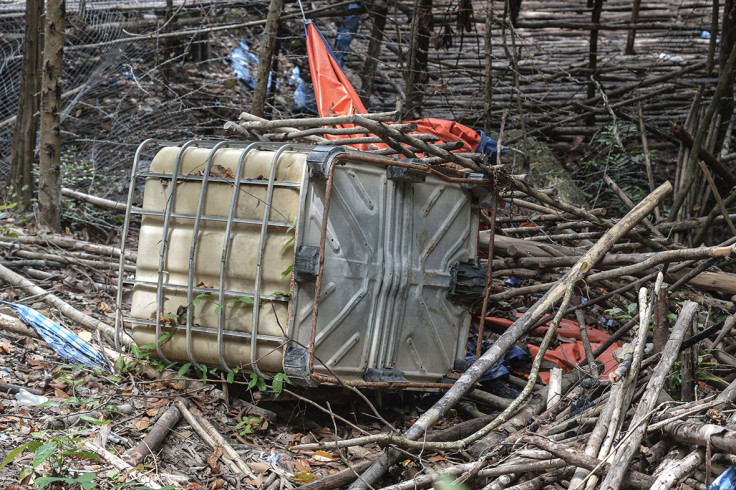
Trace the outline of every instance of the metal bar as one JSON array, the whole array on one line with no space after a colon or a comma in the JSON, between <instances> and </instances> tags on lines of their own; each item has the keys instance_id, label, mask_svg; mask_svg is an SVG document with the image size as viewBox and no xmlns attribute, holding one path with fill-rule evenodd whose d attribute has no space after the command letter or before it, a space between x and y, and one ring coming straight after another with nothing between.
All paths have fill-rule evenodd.
<instances>
[{"instance_id":1,"label":"metal bar","mask_svg":"<svg viewBox=\"0 0 736 490\"><path fill-rule=\"evenodd\" d=\"M223 248L221 256L221 260L219 280L218 305L224 305L225 289L225 274L228 252L230 247L232 226L239 199L241 178L245 161L248 154L257 144L253 143L243 149L238 162L235 180L233 184L233 190L223 242ZM221 308L217 315L217 353L220 364L226 368L223 351L224 323L224 308Z\"/></svg>"},{"instance_id":2,"label":"metal bar","mask_svg":"<svg viewBox=\"0 0 736 490\"><path fill-rule=\"evenodd\" d=\"M137 280L125 280L123 284L130 285L141 285L151 287L158 287L156 282ZM284 296L279 295L275 296L269 295L265 296L261 295L261 301L271 301L288 302L291 300ZM230 290L224 290L224 295L234 297L247 297L254 298L253 293L246 293ZM167 283L163 283L163 287L170 290L186 291L187 286ZM193 287L193 292L214 293L218 293L219 289L215 288L195 287Z\"/></svg>"},{"instance_id":3,"label":"metal bar","mask_svg":"<svg viewBox=\"0 0 736 490\"><path fill-rule=\"evenodd\" d=\"M185 339L187 356L189 360L195 368L200 369L200 365L195 359L192 350L192 338L193 294L195 266L194 259L199 236L199 232L204 204L207 194L209 174L212 166L214 156L219 149L228 144L225 140L215 145L208 154L202 179L200 189L200 193L197 205L196 216L194 220L190 250L188 275L187 286L187 301L186 334ZM229 372L229 368L225 365L224 368Z\"/></svg>"},{"instance_id":4,"label":"metal bar","mask_svg":"<svg viewBox=\"0 0 736 490\"><path fill-rule=\"evenodd\" d=\"M149 216L165 216L166 212L150 211L131 211L134 214ZM205 221L226 222L227 218L220 216L214 216L204 215L200 218ZM249 219L240 219L234 218L234 222L237 223L257 225L261 225L261 220ZM185 213L172 213L169 215L173 218L196 219L196 215ZM292 224L291 223L279 222L269 222L269 226L289 228Z\"/></svg>"},{"instance_id":5,"label":"metal bar","mask_svg":"<svg viewBox=\"0 0 736 490\"><path fill-rule=\"evenodd\" d=\"M167 238L175 198L179 172L183 155L187 148L197 145L199 141L191 140L182 145L177 155L172 175L172 181L170 186L170 195L167 201L166 209L162 231L162 236L159 257L158 280L156 295L157 297L156 315L155 319L156 323L155 344L158 357L166 363L170 362L162 352L160 339L161 337L161 318L164 298L163 291L163 281L165 257L167 245Z\"/></svg>"},{"instance_id":6,"label":"metal bar","mask_svg":"<svg viewBox=\"0 0 736 490\"><path fill-rule=\"evenodd\" d=\"M251 339L251 332L240 332L231 330L227 330L223 332L225 336L248 339ZM155 326L155 320L146 320L138 318L124 317L124 321L144 325ZM193 332L197 332L211 334L217 334L216 328L204 327L193 324L192 329ZM285 338L262 334L257 337L263 341L283 343ZM183 331L187 328L183 325L173 324L166 327Z\"/></svg>"},{"instance_id":7,"label":"metal bar","mask_svg":"<svg viewBox=\"0 0 736 490\"><path fill-rule=\"evenodd\" d=\"M254 291L254 297L260 297L260 293L262 274L262 262L268 230L268 222L272 207L273 193L274 188L273 184L281 155L288 149L292 149L292 145L284 145L275 152L272 161L269 177L269 185L267 189L266 201L264 207L261 229L260 240L257 258ZM253 304L252 331L253 339L251 345L251 365L256 374L262 378L267 379L271 379L263 374L257 365L256 353L257 347L257 336L259 323L260 301L256 300Z\"/></svg>"},{"instance_id":8,"label":"metal bar","mask_svg":"<svg viewBox=\"0 0 736 490\"><path fill-rule=\"evenodd\" d=\"M169 179L171 178L171 174L144 172L137 175L139 176L137 177ZM217 183L233 183L238 178L214 177L210 177L207 181ZM268 186L269 181L264 179L253 180L245 179L241 179L242 183L246 183L250 185L255 185ZM203 175L187 175L185 176L180 176L178 180L183 181L203 181ZM287 187L298 188L301 184L293 182L283 182L279 181L274 183L274 187Z\"/></svg>"},{"instance_id":9,"label":"metal bar","mask_svg":"<svg viewBox=\"0 0 736 490\"><path fill-rule=\"evenodd\" d=\"M114 343L116 351L121 351L120 337L124 326L122 319L122 304L123 288L121 286L125 276L125 257L126 239L129 232L132 204L134 192L134 186L136 178L136 173L140 160L140 156L144 148L149 145L157 141L153 139L148 139L141 143L138 147L135 154L130 180L125 219L123 226L120 254L118 277L120 282L117 292L116 300L115 333Z\"/></svg>"}]
</instances>

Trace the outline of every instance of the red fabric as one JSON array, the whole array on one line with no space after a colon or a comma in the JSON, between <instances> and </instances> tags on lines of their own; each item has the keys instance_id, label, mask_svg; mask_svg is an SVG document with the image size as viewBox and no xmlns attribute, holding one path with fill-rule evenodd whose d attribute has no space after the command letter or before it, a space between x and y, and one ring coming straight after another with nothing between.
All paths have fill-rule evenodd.
<instances>
[{"instance_id":1,"label":"red fabric","mask_svg":"<svg viewBox=\"0 0 736 490\"><path fill-rule=\"evenodd\" d=\"M367 114L368 112L356 92L325 44L322 37L314 24L310 22L306 23L307 32L307 49L311 74L318 109L320 117L327 117L357 114ZM417 124L418 128L416 134L422 133L436 135L439 143L462 141L465 147L454 151L470 152L475 151L480 140L480 135L474 130L457 122L431 118L414 121L409 121ZM387 144L358 144L350 145L360 150L371 150L387 148ZM325 135L331 139L339 139L355 137L374 136L369 134L357 134L355 135ZM338 127L350 128L355 126L347 124Z\"/></svg>"},{"instance_id":2,"label":"red fabric","mask_svg":"<svg viewBox=\"0 0 736 490\"><path fill-rule=\"evenodd\" d=\"M578 323L567 319L562 319L556 331L561 337L578 339L578 342L568 343L563 343L556 348L547 350L543 358L544 360L553 362L562 368L566 372L573 368L585 359L584 347L581 338ZM613 351L622 344L616 342L595 359L604 364L604 369L601 375L601 379L607 379L607 375L616 369L618 363L613 357ZM587 326L586 330L591 343L591 348L594 350L610 337L607 333ZM495 317L486 317L486 325L506 329L514 322L510 319ZM538 346L531 344L527 346L533 358L540 352ZM539 378L546 385L549 381L549 372L539 372ZM541 334L545 334L549 327L544 325L534 330ZM552 321L550 315L544 316Z\"/></svg>"}]
</instances>

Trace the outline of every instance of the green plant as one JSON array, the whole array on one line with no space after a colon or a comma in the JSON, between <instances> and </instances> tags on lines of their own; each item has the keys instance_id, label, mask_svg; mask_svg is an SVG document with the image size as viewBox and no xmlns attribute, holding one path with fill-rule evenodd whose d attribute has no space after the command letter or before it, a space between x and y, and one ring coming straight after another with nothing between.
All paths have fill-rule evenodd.
<instances>
[{"instance_id":1,"label":"green plant","mask_svg":"<svg viewBox=\"0 0 736 490\"><path fill-rule=\"evenodd\" d=\"M243 417L241 421L236 425L234 429L239 431L240 435L247 435L251 434L260 427L263 422L263 419L256 417Z\"/></svg>"},{"instance_id":2,"label":"green plant","mask_svg":"<svg viewBox=\"0 0 736 490\"><path fill-rule=\"evenodd\" d=\"M233 298L226 301L223 305L219 305L215 307L214 314L217 315L224 308L231 305L238 303L244 303L251 306L254 304L254 299L250 297L244 296L243 297Z\"/></svg>"},{"instance_id":3,"label":"green plant","mask_svg":"<svg viewBox=\"0 0 736 490\"><path fill-rule=\"evenodd\" d=\"M285 373L279 373L274 376L272 383L272 389L275 394L276 399L282 392L284 387L284 383L294 385Z\"/></svg>"},{"instance_id":4,"label":"green plant","mask_svg":"<svg viewBox=\"0 0 736 490\"><path fill-rule=\"evenodd\" d=\"M630 303L627 307L627 313L624 313L623 309L616 307L604 310L604 312L615 318L620 319L631 319L633 314L638 307L638 303Z\"/></svg>"},{"instance_id":5,"label":"green plant","mask_svg":"<svg viewBox=\"0 0 736 490\"><path fill-rule=\"evenodd\" d=\"M26 450L34 454L31 467L23 468L20 473L20 480L22 481L43 465L50 476L38 477L35 482L41 490L52 483L62 483L77 484L85 490L98 487L93 481L96 477L96 473L85 473L75 478L70 477L68 460L73 459L86 459L95 460L100 458L95 454L78 448L88 431L84 429L69 433L46 431L31 433L32 437L39 438L27 442L11 451L0 465L0 470L13 461Z\"/></svg>"},{"instance_id":6,"label":"green plant","mask_svg":"<svg viewBox=\"0 0 736 490\"><path fill-rule=\"evenodd\" d=\"M267 388L266 382L255 373L250 373L250 379L247 388L251 391L254 387L259 391L265 391Z\"/></svg>"}]
</instances>

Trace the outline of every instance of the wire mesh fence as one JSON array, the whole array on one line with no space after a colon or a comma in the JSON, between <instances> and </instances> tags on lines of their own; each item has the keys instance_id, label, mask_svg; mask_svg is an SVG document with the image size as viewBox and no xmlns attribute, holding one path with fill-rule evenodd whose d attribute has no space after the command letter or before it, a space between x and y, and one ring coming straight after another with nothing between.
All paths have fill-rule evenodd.
<instances>
[{"instance_id":1,"label":"wire mesh fence","mask_svg":"<svg viewBox=\"0 0 736 490\"><path fill-rule=\"evenodd\" d=\"M145 139L223 138L223 124L249 108L268 1L130 1L89 1L68 2L63 98L63 147L69 159L84 162L98 173L126 169L136 146ZM492 122L498 129L503 111L507 113L507 127L538 131L564 142L598 133L617 111L631 109L625 102L639 99L647 125L665 131L671 120L683 121L699 87L713 87L717 70L709 74L703 69L708 53L712 3L705 0L645 2L637 19L635 54L624 54L632 2L621 0L604 1L599 24L592 24L592 10L584 0L521 2L515 25L506 22L505 1L492 2ZM312 1L302 5L342 61L345 72L372 111L411 109L419 116L451 119L481 129L485 112L486 53L484 36L487 0L418 0L388 3L377 1L360 3ZM287 2L280 23L267 112L270 118L314 111L309 99L310 78L300 6ZM23 27L23 2L1 2L0 15L0 178L7 176L19 85ZM591 35L599 27L595 66L591 66ZM104 195L116 194L126 183L120 180L119 185L93 190ZM417 44L418 32L427 38Z\"/></svg>"}]
</instances>

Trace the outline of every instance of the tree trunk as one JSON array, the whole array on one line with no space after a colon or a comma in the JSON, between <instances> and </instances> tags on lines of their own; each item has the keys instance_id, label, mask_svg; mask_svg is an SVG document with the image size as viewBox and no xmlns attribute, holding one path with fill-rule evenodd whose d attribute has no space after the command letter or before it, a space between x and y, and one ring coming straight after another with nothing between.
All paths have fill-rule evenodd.
<instances>
[{"instance_id":1,"label":"tree trunk","mask_svg":"<svg viewBox=\"0 0 736 490\"><path fill-rule=\"evenodd\" d=\"M736 42L736 0L726 0L724 4L724 11L719 59L720 73L725 71L729 56ZM728 126L732 118L734 107L734 91L733 74L731 74L721 98L719 105L720 123L715 154L719 153Z\"/></svg>"},{"instance_id":2,"label":"tree trunk","mask_svg":"<svg viewBox=\"0 0 736 490\"><path fill-rule=\"evenodd\" d=\"M493 54L492 37L493 11L493 0L486 0L486 15L484 35L485 67L484 105L484 132L490 133L492 125L492 99L493 95L492 74L492 58Z\"/></svg>"},{"instance_id":3,"label":"tree trunk","mask_svg":"<svg viewBox=\"0 0 736 490\"><path fill-rule=\"evenodd\" d=\"M11 153L11 166L7 184L10 193L23 209L27 209L33 195L34 185L32 174L38 126L39 97L41 77L41 23L43 15L43 0L26 0L25 23L25 30L21 77L18 104L18 113L14 130Z\"/></svg>"},{"instance_id":4,"label":"tree trunk","mask_svg":"<svg viewBox=\"0 0 736 490\"><path fill-rule=\"evenodd\" d=\"M710 39L706 67L707 76L711 76L714 63L719 27L719 14L720 4L719 0L713 0L712 5L711 25L710 34Z\"/></svg>"},{"instance_id":5,"label":"tree trunk","mask_svg":"<svg viewBox=\"0 0 736 490\"><path fill-rule=\"evenodd\" d=\"M635 53L634 46L635 42L636 30L631 28L628 33L626 46L625 49L625 55L634 55ZM638 20L641 2L641 0L635 0L633 1L630 24L636 24Z\"/></svg>"},{"instance_id":6,"label":"tree trunk","mask_svg":"<svg viewBox=\"0 0 736 490\"><path fill-rule=\"evenodd\" d=\"M589 66L591 79L588 83L587 98L590 99L595 98L596 86L592 78L596 77L597 62L598 30L597 28L591 30L590 35ZM595 0L593 7L592 16L591 20L593 24L599 24L602 10L603 0ZM595 125L595 115L591 115L586 120L586 124L590 126Z\"/></svg>"},{"instance_id":7,"label":"tree trunk","mask_svg":"<svg viewBox=\"0 0 736 490\"><path fill-rule=\"evenodd\" d=\"M428 80L427 65L429 46L432 29L432 0L415 0L408 60L408 68L406 80L406 119L412 119L421 117L424 86Z\"/></svg>"},{"instance_id":8,"label":"tree trunk","mask_svg":"<svg viewBox=\"0 0 736 490\"><path fill-rule=\"evenodd\" d=\"M372 7L375 11L373 18L373 24L368 49L368 55L361 78L361 91L366 108L370 108L370 97L373 90L373 86L379 57L385 29L388 10L387 5L381 0L379 0L373 3Z\"/></svg>"},{"instance_id":9,"label":"tree trunk","mask_svg":"<svg viewBox=\"0 0 736 490\"><path fill-rule=\"evenodd\" d=\"M39 165L40 172L38 197L39 201L41 223L56 231L60 230L60 187L60 153L61 149L60 130L61 83L65 29L65 0L48 0L47 4L42 75L41 103L40 138L41 143Z\"/></svg>"},{"instance_id":10,"label":"tree trunk","mask_svg":"<svg viewBox=\"0 0 736 490\"><path fill-rule=\"evenodd\" d=\"M269 82L269 75L271 71L271 63L276 44L276 37L280 15L283 5L283 0L271 0L267 16L265 30L259 54L259 63L256 75L256 84L253 94L253 98L250 113L259 117L263 117Z\"/></svg>"}]
</instances>

